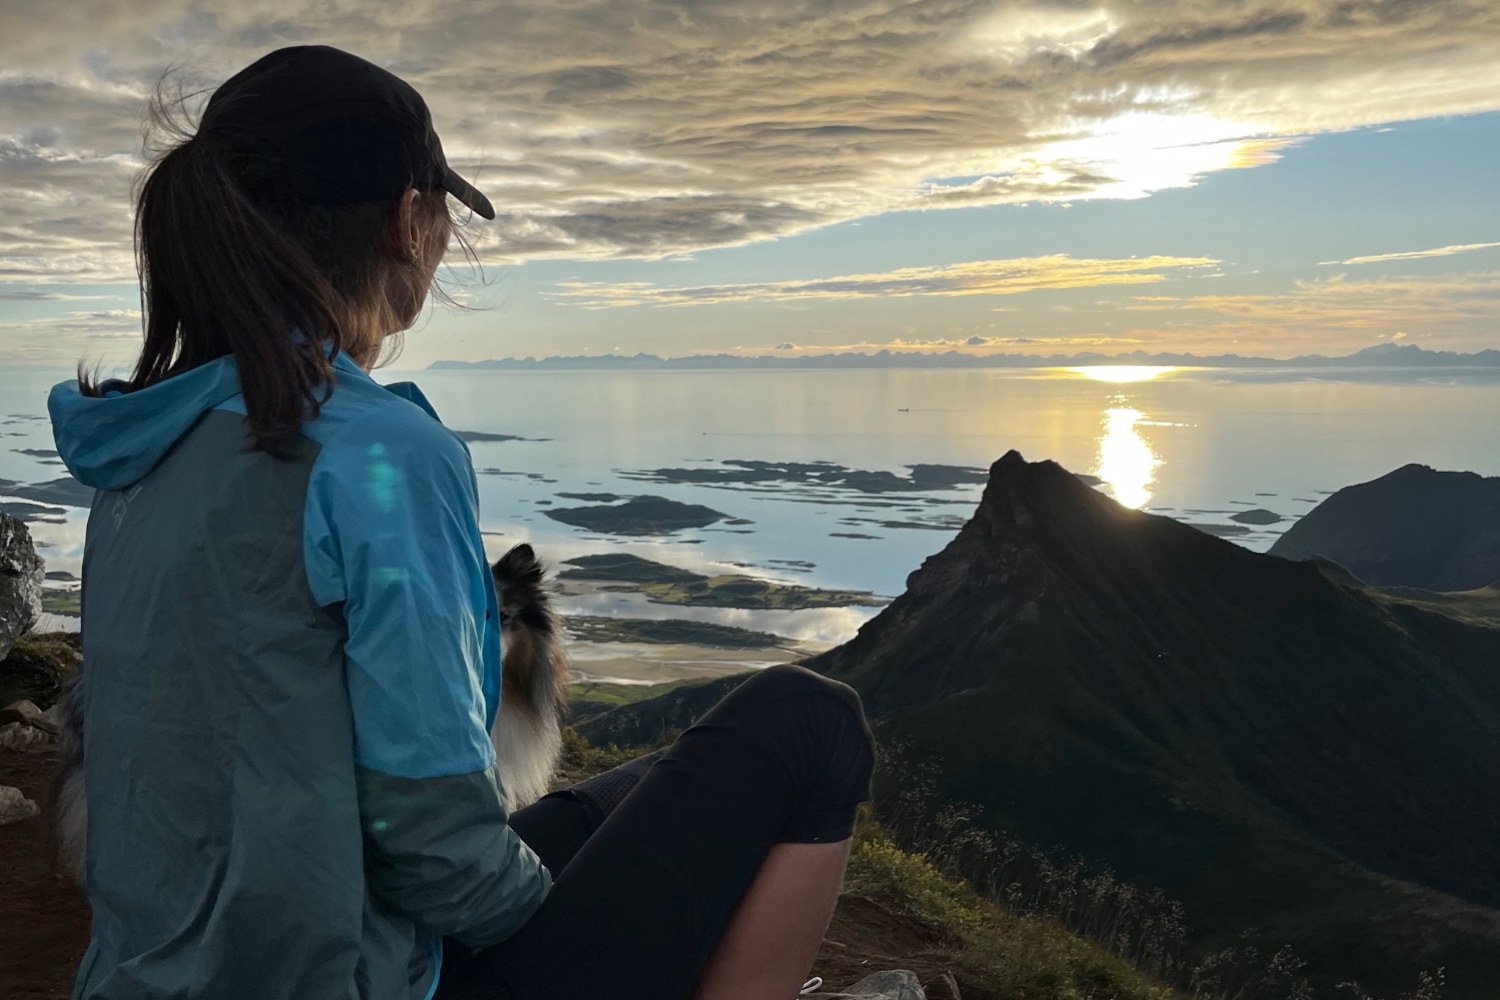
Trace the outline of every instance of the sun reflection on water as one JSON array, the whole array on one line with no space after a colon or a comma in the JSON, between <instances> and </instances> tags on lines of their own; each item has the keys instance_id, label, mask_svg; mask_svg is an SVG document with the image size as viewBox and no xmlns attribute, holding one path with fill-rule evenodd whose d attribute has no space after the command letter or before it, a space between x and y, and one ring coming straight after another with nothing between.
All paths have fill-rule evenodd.
<instances>
[{"instance_id":1,"label":"sun reflection on water","mask_svg":"<svg viewBox=\"0 0 1500 1000\"><path fill-rule=\"evenodd\" d=\"M1162 463L1135 428L1145 420L1141 411L1125 407L1105 410L1105 432L1099 441L1096 474L1103 482L1111 496L1122 505L1138 509L1151 499L1155 468Z\"/></svg>"},{"instance_id":2,"label":"sun reflection on water","mask_svg":"<svg viewBox=\"0 0 1500 1000\"><path fill-rule=\"evenodd\" d=\"M1070 372L1084 376L1092 380L1114 383L1132 383L1152 380L1158 377L1178 370L1176 366L1110 365L1096 365L1067 368Z\"/></svg>"}]
</instances>

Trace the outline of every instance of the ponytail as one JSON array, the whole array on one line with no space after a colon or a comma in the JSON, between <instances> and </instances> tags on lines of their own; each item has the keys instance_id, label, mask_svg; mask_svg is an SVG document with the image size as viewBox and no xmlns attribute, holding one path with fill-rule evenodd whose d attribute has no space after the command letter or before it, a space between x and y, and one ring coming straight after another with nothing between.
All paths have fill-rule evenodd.
<instances>
[{"instance_id":1,"label":"ponytail","mask_svg":"<svg viewBox=\"0 0 1500 1000\"><path fill-rule=\"evenodd\" d=\"M137 194L135 248L144 319L144 344L126 391L139 390L228 354L235 359L254 449L285 457L304 420L314 420L333 389L333 357L346 350L362 361L378 351L384 334L409 324L427 291L407 248L391 246L395 200L328 207L298 204L276 161L237 137L189 131L159 96L152 106L152 123L178 140L150 165ZM422 219L446 247L449 221L441 190L419 197ZM411 316L395 317L385 289L393 272L413 281L414 303ZM96 381L79 371L84 393L99 394Z\"/></svg>"}]
</instances>

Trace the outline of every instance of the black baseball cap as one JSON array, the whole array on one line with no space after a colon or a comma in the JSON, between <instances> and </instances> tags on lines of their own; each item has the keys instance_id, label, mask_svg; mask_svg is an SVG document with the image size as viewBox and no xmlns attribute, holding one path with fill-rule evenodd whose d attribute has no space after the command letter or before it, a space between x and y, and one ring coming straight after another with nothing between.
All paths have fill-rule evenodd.
<instances>
[{"instance_id":1,"label":"black baseball cap","mask_svg":"<svg viewBox=\"0 0 1500 1000\"><path fill-rule=\"evenodd\" d=\"M298 197L311 204L335 205L397 197L410 187L422 190L443 189L486 220L496 216L488 199L449 167L424 100L412 86L383 68L344 51L326 46L297 46L275 50L234 75L215 91L206 107L198 128L279 159Z\"/></svg>"}]
</instances>

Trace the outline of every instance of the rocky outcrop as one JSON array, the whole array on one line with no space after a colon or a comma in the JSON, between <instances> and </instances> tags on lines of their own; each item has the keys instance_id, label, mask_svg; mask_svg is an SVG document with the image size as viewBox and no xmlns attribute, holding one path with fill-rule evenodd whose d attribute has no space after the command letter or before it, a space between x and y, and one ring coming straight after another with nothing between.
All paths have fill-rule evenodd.
<instances>
[{"instance_id":1,"label":"rocky outcrop","mask_svg":"<svg viewBox=\"0 0 1500 1000\"><path fill-rule=\"evenodd\" d=\"M29 531L22 521L0 512L0 660L7 655L16 639L34 626L41 613L41 594L45 563L36 554Z\"/></svg>"},{"instance_id":2,"label":"rocky outcrop","mask_svg":"<svg viewBox=\"0 0 1500 1000\"><path fill-rule=\"evenodd\" d=\"M1290 559L1326 558L1343 566L1364 582L1381 587L1406 586L1435 591L1469 591L1500 581L1500 477L1485 478L1470 472L1445 472L1412 463L1370 482L1347 487L1327 498L1282 535L1269 552Z\"/></svg>"}]
</instances>

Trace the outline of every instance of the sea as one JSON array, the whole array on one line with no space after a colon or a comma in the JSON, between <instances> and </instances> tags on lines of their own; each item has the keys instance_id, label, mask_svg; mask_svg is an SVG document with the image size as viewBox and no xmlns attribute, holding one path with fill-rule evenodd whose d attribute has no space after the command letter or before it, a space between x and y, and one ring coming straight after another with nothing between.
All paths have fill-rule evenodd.
<instances>
[{"instance_id":1,"label":"sea","mask_svg":"<svg viewBox=\"0 0 1500 1000\"><path fill-rule=\"evenodd\" d=\"M1500 476L1500 369L1286 370L1096 367L1069 369L751 371L378 371L381 382L416 381L450 428L489 438L470 442L480 488L482 528L492 557L525 540L552 566L591 552L625 552L711 574L741 573L812 587L864 590L887 597L901 593L906 576L950 540L980 498L982 471L1010 449L1033 461L1051 459L1125 505L1198 524L1234 543L1260 551L1332 492L1413 463ZM876 609L857 607L772 612L654 605L635 593L567 597L563 611L573 614L685 618L741 625L819 644L846 640ZM0 479L33 484L63 476L44 413L46 389L69 371L14 367L0 374ZM706 507L724 516L713 524L655 535L620 535L573 527L547 513L646 495ZM29 524L50 571L79 573L86 510L52 508ZM918 465L950 467L918 484L908 482Z\"/></svg>"}]
</instances>

